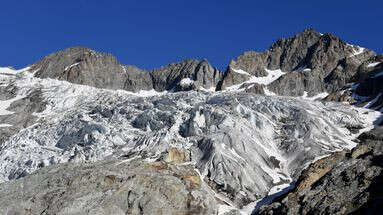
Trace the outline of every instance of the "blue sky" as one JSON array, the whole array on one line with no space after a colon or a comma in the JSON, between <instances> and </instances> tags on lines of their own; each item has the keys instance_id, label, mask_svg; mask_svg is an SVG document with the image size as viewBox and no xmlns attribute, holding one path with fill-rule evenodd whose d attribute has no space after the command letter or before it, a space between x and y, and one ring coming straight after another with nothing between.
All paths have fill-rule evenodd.
<instances>
[{"instance_id":1,"label":"blue sky","mask_svg":"<svg viewBox=\"0 0 383 215\"><path fill-rule=\"evenodd\" d=\"M311 26L322 33L331 32L348 42L372 49L379 53L383 53L383 30L382 26L383 14L383 0L366 1L339 1L335 0L309 1L240 1L203 1L197 0L189 1L147 0L133 1L113 0L105 1L67 0L63 1L21 0L2 0L0 4L0 66L12 66L19 68L33 63L50 53L69 47L79 45L114 54L121 63L134 65L146 69L151 69L187 58L207 59L214 65L221 69L225 68L229 61L247 50L263 51L280 37L288 37Z\"/></svg>"}]
</instances>

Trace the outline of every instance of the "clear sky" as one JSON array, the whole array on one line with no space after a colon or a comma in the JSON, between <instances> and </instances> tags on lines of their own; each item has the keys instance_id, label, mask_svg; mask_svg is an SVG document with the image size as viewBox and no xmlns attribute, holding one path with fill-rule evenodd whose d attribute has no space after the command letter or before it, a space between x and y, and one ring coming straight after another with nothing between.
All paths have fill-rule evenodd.
<instances>
[{"instance_id":1,"label":"clear sky","mask_svg":"<svg viewBox=\"0 0 383 215\"><path fill-rule=\"evenodd\" d=\"M136 0L60 0L2 0L0 4L0 66L12 66L19 68L31 64L50 53L69 47L81 45L100 51L113 53L124 64L130 64L146 69L151 69L187 58L207 59L214 65L221 69L225 68L229 61L247 50L263 51L280 37L288 37L309 27L313 28L322 33L331 32L349 42L383 53L383 0L363 1L358 0L284 1L273 0L263 1L250 0L246 1L238 0L233 1L225 0L216 1L200 0L187 1L179 0Z\"/></svg>"}]
</instances>

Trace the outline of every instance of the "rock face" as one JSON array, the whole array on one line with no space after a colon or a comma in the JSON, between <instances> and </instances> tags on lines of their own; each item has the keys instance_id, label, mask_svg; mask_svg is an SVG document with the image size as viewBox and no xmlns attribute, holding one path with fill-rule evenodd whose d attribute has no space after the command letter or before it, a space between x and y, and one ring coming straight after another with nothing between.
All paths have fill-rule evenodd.
<instances>
[{"instance_id":1,"label":"rock face","mask_svg":"<svg viewBox=\"0 0 383 215\"><path fill-rule=\"evenodd\" d=\"M344 102L358 106L362 106L368 108L377 110L382 111L383 105L383 96L382 98L383 90L382 86L383 82L383 56L379 55L370 58L361 64L356 71L357 71L352 78L352 82L344 86L341 90L334 92L328 96L325 100L330 101L337 101Z\"/></svg>"},{"instance_id":2,"label":"rock face","mask_svg":"<svg viewBox=\"0 0 383 215\"><path fill-rule=\"evenodd\" d=\"M107 89L121 89L136 92L141 90L172 91L198 90L202 88L209 90L215 90L217 84L221 77L221 73L217 69L213 67L205 60L200 61L194 60L187 60L156 69L150 72L139 69L133 66L120 64L115 57L110 54L100 53L87 48L79 47L75 47L66 49L50 55L33 65L30 70L35 71L35 77L44 78L50 78L68 81L72 83L85 85Z\"/></svg>"},{"instance_id":3,"label":"rock face","mask_svg":"<svg viewBox=\"0 0 383 215\"><path fill-rule=\"evenodd\" d=\"M0 77L0 142L0 146L4 142L10 137L15 134L21 129L26 128L34 124L38 118L34 113L39 113L45 109L46 103L43 99L41 90L38 87L33 89L26 89L23 96L18 95L20 91L14 83L4 82ZM7 106L6 105L5 109L1 103L5 102Z\"/></svg>"},{"instance_id":4,"label":"rock face","mask_svg":"<svg viewBox=\"0 0 383 215\"><path fill-rule=\"evenodd\" d=\"M73 48L69 48L50 55L33 65L31 69L35 71L35 76L41 78L51 78L68 81L72 83L87 85L99 88L114 89L123 89L131 91L146 90L152 89L152 81L148 72L141 70L133 66L125 66L120 64L115 57L110 54L96 52L90 49L81 47L75 47Z\"/></svg>"},{"instance_id":5,"label":"rock face","mask_svg":"<svg viewBox=\"0 0 383 215\"><path fill-rule=\"evenodd\" d=\"M111 160L87 164L80 164L70 163L51 168L45 168L29 176L11 183L3 183L0 188L0 214L7 214L93 214L114 214L118 215L137 214L216 214L218 203L214 196L205 189L197 172L189 166L178 166L162 162L147 163L135 160L128 162L124 160Z\"/></svg>"},{"instance_id":6,"label":"rock face","mask_svg":"<svg viewBox=\"0 0 383 215\"><path fill-rule=\"evenodd\" d=\"M261 208L260 214L383 214L382 196L383 188L383 127L379 127L372 131L362 134L359 138L361 143L355 148L351 152L345 151L337 153L313 163L299 178L295 189L275 202L268 206Z\"/></svg>"},{"instance_id":7,"label":"rock face","mask_svg":"<svg viewBox=\"0 0 383 215\"><path fill-rule=\"evenodd\" d=\"M365 102L369 101L368 107L378 110L383 108L383 89L382 85L383 81L383 56L376 56L365 63L362 67L366 69L361 69L358 71L359 81L355 86L353 91L359 98L360 102Z\"/></svg>"},{"instance_id":8,"label":"rock face","mask_svg":"<svg viewBox=\"0 0 383 215\"><path fill-rule=\"evenodd\" d=\"M240 85L245 82L246 84L253 83L263 84L263 87L278 95L293 96L302 96L306 91L309 97L322 92L332 93L338 91L348 83L352 81L360 66L376 53L360 47L347 44L337 37L331 34L321 34L312 29L308 29L290 38L279 40L275 43L266 51L261 53L257 52L247 52L240 56L229 64L227 71L217 88L219 90L229 89L234 85ZM285 74L268 83L263 82L258 78L268 76L270 71L281 70ZM245 87L239 87L239 89L245 89Z\"/></svg>"},{"instance_id":9,"label":"rock face","mask_svg":"<svg viewBox=\"0 0 383 215\"><path fill-rule=\"evenodd\" d=\"M202 88L207 90L214 91L218 83L222 76L218 69L213 67L205 60L200 61L194 60L186 60L181 62L168 65L152 71L151 73L153 80L153 86L155 90L160 91L165 91L163 90L172 91L199 90Z\"/></svg>"}]
</instances>

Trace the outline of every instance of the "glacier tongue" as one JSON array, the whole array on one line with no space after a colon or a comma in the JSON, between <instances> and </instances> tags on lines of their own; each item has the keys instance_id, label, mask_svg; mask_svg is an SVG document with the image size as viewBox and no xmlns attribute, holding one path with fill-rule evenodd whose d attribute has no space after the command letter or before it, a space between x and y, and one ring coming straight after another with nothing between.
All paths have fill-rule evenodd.
<instances>
[{"instance_id":1,"label":"glacier tongue","mask_svg":"<svg viewBox=\"0 0 383 215\"><path fill-rule=\"evenodd\" d=\"M216 192L232 201L234 205L240 207L267 195L272 187L293 182L307 164L320 157L328 155L332 152L355 146L353 139L360 128L369 129L379 114L370 110L351 107L336 103L322 103L297 98L273 97L236 92L190 92L168 93L151 96L142 96L123 91L106 90L49 79L38 79L27 75L23 77L4 77L1 81L1 86L13 83L17 88L17 96L28 96L31 91L40 90L46 106L44 111L32 114L39 118L34 125L18 130L16 134L0 144L0 182L6 181L22 177L46 166L69 162L91 162L111 158L141 159L146 162L160 160L173 161L185 165L193 165L200 173L205 182Z\"/></svg>"}]
</instances>

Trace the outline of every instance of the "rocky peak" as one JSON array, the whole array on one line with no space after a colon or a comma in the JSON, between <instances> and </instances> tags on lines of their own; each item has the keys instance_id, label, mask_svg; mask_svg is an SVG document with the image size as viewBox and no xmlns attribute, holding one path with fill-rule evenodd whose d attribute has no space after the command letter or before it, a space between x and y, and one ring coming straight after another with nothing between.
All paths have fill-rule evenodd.
<instances>
[{"instance_id":1,"label":"rocky peak","mask_svg":"<svg viewBox=\"0 0 383 215\"><path fill-rule=\"evenodd\" d=\"M268 76L266 69L273 70L292 71L298 69L305 59L309 49L312 46L321 38L321 34L312 29L306 29L305 31L287 39L281 39L277 41L267 50L263 52L248 51L231 61L225 74L217 89L222 90L233 85L240 84L249 80L252 76L259 77Z\"/></svg>"},{"instance_id":2,"label":"rocky peak","mask_svg":"<svg viewBox=\"0 0 383 215\"><path fill-rule=\"evenodd\" d=\"M106 53L97 52L88 48L80 47L73 47L49 55L32 66L32 71L36 71L34 76L41 78L50 78L68 81L74 83L109 89L123 89L133 91L137 91L143 89L152 89L152 83L150 75L145 71L132 66L127 66L121 65L113 55Z\"/></svg>"},{"instance_id":3,"label":"rocky peak","mask_svg":"<svg viewBox=\"0 0 383 215\"><path fill-rule=\"evenodd\" d=\"M32 69L36 71L35 76L43 78L56 78L61 75L63 71L67 71L71 69L70 67L76 66L73 64L89 63L93 61L97 60L97 58L102 58L106 61L109 61L114 64L118 64L117 60L110 54L102 53L98 53L95 51L85 47L71 47L48 55L38 62L32 66Z\"/></svg>"},{"instance_id":4,"label":"rocky peak","mask_svg":"<svg viewBox=\"0 0 383 215\"><path fill-rule=\"evenodd\" d=\"M302 95L314 96L320 93L330 93L341 90L348 83L355 80L355 76L361 64L376 54L374 52L364 48L346 43L338 37L330 33L322 34L310 28L292 37L280 39L276 42L267 50L263 52L258 52L248 51L231 61L226 72L217 88L219 90L230 89L232 85L239 86L233 88L248 91L249 84L253 84L258 89L253 92L260 93L266 93L265 88L273 93L280 95L293 96L304 96ZM284 74L279 76L270 83L265 84L256 81L263 78L268 79L273 75L270 71L280 71Z\"/></svg>"},{"instance_id":5,"label":"rocky peak","mask_svg":"<svg viewBox=\"0 0 383 215\"><path fill-rule=\"evenodd\" d=\"M302 62L307 54L309 48L317 42L320 38L321 34L312 29L306 29L306 30L290 38L278 40L276 43L274 43L268 51L268 67L272 69L281 69L285 71L290 71L296 69Z\"/></svg>"}]
</instances>

